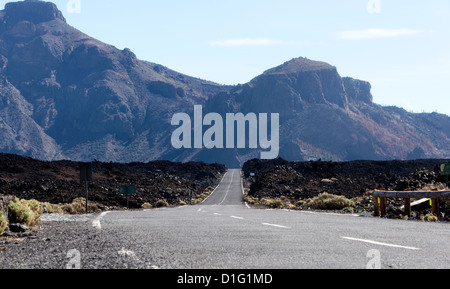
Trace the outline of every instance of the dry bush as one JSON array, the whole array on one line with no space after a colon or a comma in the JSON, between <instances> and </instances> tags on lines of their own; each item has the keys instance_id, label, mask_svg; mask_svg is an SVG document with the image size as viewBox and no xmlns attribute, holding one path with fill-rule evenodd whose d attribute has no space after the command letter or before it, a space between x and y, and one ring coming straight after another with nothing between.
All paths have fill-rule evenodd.
<instances>
[{"instance_id":1,"label":"dry bush","mask_svg":"<svg viewBox=\"0 0 450 289\"><path fill-rule=\"evenodd\" d=\"M3 235L8 224L7 221L6 216L5 218L4 213L2 209L0 209L0 236Z\"/></svg>"},{"instance_id":2,"label":"dry bush","mask_svg":"<svg viewBox=\"0 0 450 289\"><path fill-rule=\"evenodd\" d=\"M329 194L325 192L316 197L309 200L306 205L312 208L322 210L342 210L342 209L355 206L354 202L348 199L343 196L340 196Z\"/></svg>"},{"instance_id":3,"label":"dry bush","mask_svg":"<svg viewBox=\"0 0 450 289\"><path fill-rule=\"evenodd\" d=\"M43 212L43 210L39 202L35 200L21 200L16 198L8 204L8 218L10 223L16 223L25 224L31 227L34 226L40 222L40 217Z\"/></svg>"}]
</instances>

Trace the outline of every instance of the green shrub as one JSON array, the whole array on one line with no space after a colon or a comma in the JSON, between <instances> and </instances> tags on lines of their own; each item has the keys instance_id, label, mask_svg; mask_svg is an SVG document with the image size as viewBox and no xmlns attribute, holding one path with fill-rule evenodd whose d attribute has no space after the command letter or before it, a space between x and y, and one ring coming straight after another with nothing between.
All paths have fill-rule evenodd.
<instances>
[{"instance_id":1,"label":"green shrub","mask_svg":"<svg viewBox=\"0 0 450 289\"><path fill-rule=\"evenodd\" d=\"M3 235L7 226L7 220L4 214L3 210L0 209L0 236Z\"/></svg>"},{"instance_id":2,"label":"green shrub","mask_svg":"<svg viewBox=\"0 0 450 289\"><path fill-rule=\"evenodd\" d=\"M306 203L306 201L302 200L298 200L296 204L296 207L301 207L305 205Z\"/></svg>"},{"instance_id":3,"label":"green shrub","mask_svg":"<svg viewBox=\"0 0 450 289\"><path fill-rule=\"evenodd\" d=\"M152 207L153 206L149 203L147 202L143 204L142 207L144 209L151 209Z\"/></svg>"},{"instance_id":4,"label":"green shrub","mask_svg":"<svg viewBox=\"0 0 450 289\"><path fill-rule=\"evenodd\" d=\"M41 203L41 204L43 208L47 213L51 214L55 213L56 214L64 214L64 211L62 209L62 205L53 204L46 202L45 203Z\"/></svg>"},{"instance_id":5,"label":"green shrub","mask_svg":"<svg viewBox=\"0 0 450 289\"><path fill-rule=\"evenodd\" d=\"M72 203L70 204L65 204L61 206L61 208L65 213L70 214L82 214L86 213L86 199L82 197L81 197L74 199ZM96 212L100 211L96 203L88 202L88 212Z\"/></svg>"},{"instance_id":6,"label":"green shrub","mask_svg":"<svg viewBox=\"0 0 450 289\"><path fill-rule=\"evenodd\" d=\"M244 201L248 203L250 205L258 205L260 201L258 198L250 196L247 194L245 194L244 197Z\"/></svg>"},{"instance_id":7,"label":"green shrub","mask_svg":"<svg viewBox=\"0 0 450 289\"><path fill-rule=\"evenodd\" d=\"M42 208L39 202L35 200L29 200L31 201L24 200L20 200L16 197L15 200L11 201L8 206L8 216L10 223L16 223L25 224L31 227L39 223L40 221L40 215L43 213Z\"/></svg>"},{"instance_id":8,"label":"green shrub","mask_svg":"<svg viewBox=\"0 0 450 289\"><path fill-rule=\"evenodd\" d=\"M341 210L345 208L350 208L355 206L354 202L348 199L343 196L338 196L330 194L329 194L325 192L314 198L313 198L307 202L307 206L308 206L315 209L324 210Z\"/></svg>"},{"instance_id":9,"label":"green shrub","mask_svg":"<svg viewBox=\"0 0 450 289\"><path fill-rule=\"evenodd\" d=\"M423 219L424 221L429 222L437 222L438 220L439 219L435 216L431 214L428 214L424 216Z\"/></svg>"},{"instance_id":10,"label":"green shrub","mask_svg":"<svg viewBox=\"0 0 450 289\"><path fill-rule=\"evenodd\" d=\"M161 199L157 201L155 205L158 208L164 207L168 207L169 205L167 201L162 199Z\"/></svg>"}]
</instances>

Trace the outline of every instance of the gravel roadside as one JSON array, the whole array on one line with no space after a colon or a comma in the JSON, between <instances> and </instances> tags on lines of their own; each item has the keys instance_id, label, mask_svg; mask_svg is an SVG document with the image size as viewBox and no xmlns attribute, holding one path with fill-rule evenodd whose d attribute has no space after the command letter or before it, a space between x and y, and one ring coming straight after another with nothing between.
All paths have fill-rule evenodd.
<instances>
[{"instance_id":1,"label":"gravel roadside","mask_svg":"<svg viewBox=\"0 0 450 289\"><path fill-rule=\"evenodd\" d=\"M99 214L71 216L55 215L43 215L38 228L30 232L27 237L19 238L0 238L0 269L66 269L70 268L91 269L133 269L152 268L149 262L138 259L130 252L120 246L120 236L92 227L92 223Z\"/></svg>"}]
</instances>

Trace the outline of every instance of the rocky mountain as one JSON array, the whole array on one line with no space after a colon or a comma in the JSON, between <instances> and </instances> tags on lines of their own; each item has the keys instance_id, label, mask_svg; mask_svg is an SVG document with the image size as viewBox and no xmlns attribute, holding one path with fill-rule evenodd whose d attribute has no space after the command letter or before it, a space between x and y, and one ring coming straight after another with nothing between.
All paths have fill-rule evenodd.
<instances>
[{"instance_id":1,"label":"rocky mountain","mask_svg":"<svg viewBox=\"0 0 450 289\"><path fill-rule=\"evenodd\" d=\"M363 81L340 76L336 68L328 64L303 58L297 58L265 72L248 83L216 96L208 101L207 107L212 110L220 107L222 113L235 111L263 113L280 113L280 157L292 161L313 160L318 159L339 161L350 160L377 160L433 158L450 158L450 116L434 113L430 114L426 113L421 114L411 113L396 107L383 107L374 103L370 83ZM238 162L255 157L254 151L244 150L237 154Z\"/></svg>"},{"instance_id":2,"label":"rocky mountain","mask_svg":"<svg viewBox=\"0 0 450 289\"><path fill-rule=\"evenodd\" d=\"M29 156L43 160L67 159L127 162L160 160L220 162L232 167L241 165L247 160L259 156L259 149L173 149L171 137L175 127L171 125L172 116L178 112L193 115L194 105L203 105L204 113L213 112L220 113L225 119L226 113L280 113L280 156L289 160L305 160L321 158L325 160L436 158L450 158L450 117L438 114L413 114L396 107L384 107L373 103L370 83L340 76L336 68L326 63L299 58L267 71L246 84L235 86L224 86L178 73L161 65L140 60L128 49L121 50L92 38L69 25L54 3L39 1L20 1L6 4L0 15L0 151Z\"/></svg>"},{"instance_id":3,"label":"rocky mountain","mask_svg":"<svg viewBox=\"0 0 450 289\"><path fill-rule=\"evenodd\" d=\"M46 160L66 158L78 160L87 159L112 160L116 161L149 160L161 158L170 148L170 120L173 114L192 108L194 104L203 104L209 96L228 88L219 85L180 74L160 65L138 60L129 49L120 50L90 37L67 24L62 14L53 3L38 1L6 3L5 9L0 12L0 92L1 96L0 111L0 149L4 152L20 154Z\"/></svg>"}]
</instances>

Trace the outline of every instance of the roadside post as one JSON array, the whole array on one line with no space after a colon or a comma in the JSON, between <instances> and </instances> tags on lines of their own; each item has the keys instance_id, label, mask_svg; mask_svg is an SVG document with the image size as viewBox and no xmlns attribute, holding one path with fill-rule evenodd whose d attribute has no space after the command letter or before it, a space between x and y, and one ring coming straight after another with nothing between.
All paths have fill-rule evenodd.
<instances>
[{"instance_id":1,"label":"roadside post","mask_svg":"<svg viewBox=\"0 0 450 289\"><path fill-rule=\"evenodd\" d=\"M124 195L126 195L127 207L128 210L129 208L129 196L130 194L134 194L136 193L136 189L134 185L132 186L120 186L119 189L119 194Z\"/></svg>"},{"instance_id":2,"label":"roadside post","mask_svg":"<svg viewBox=\"0 0 450 289\"><path fill-rule=\"evenodd\" d=\"M440 167L441 175L444 176L445 174L446 178L446 184L447 190L449 187L449 183L450 167L450 162L443 162Z\"/></svg>"},{"instance_id":3,"label":"roadside post","mask_svg":"<svg viewBox=\"0 0 450 289\"><path fill-rule=\"evenodd\" d=\"M93 182L93 167L92 162L86 163L81 162L83 163L79 163L80 173L80 182L84 184L84 190L86 197L86 215L88 212L88 188L89 182Z\"/></svg>"}]
</instances>

